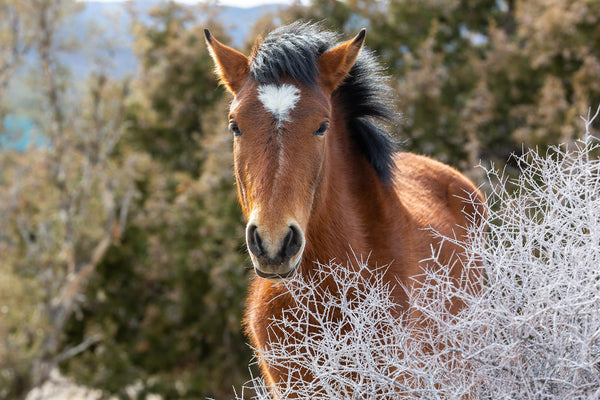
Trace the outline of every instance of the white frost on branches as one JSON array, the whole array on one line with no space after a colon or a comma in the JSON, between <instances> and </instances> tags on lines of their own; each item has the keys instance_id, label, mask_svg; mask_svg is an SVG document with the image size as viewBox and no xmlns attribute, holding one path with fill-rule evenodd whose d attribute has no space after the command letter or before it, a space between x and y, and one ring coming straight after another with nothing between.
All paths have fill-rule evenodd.
<instances>
[{"instance_id":1,"label":"white frost on branches","mask_svg":"<svg viewBox=\"0 0 600 400\"><path fill-rule=\"evenodd\" d=\"M285 282L298 306L285 312L282 319L272 321L272 325L294 333L278 340L261 355L262 360L273 366L287 368L294 363L309 372L314 380L298 383L293 380L275 389L283 400L292 392L304 399L400 399L405 398L452 399L600 399L600 159L600 145L590 134L593 118L587 117L585 138L570 145L550 147L544 155L533 149L514 159L521 172L516 179L492 170L487 172L492 191L488 199L489 212L485 226L472 227L469 242L461 245L466 255L465 275L475 267L483 270L483 289L476 294L449 279L448 268L436 262L435 248L426 268L424 283L410 291L410 304L427 324L418 327L399 311L391 297L392 287L381 280L381 270L371 270L360 260L354 260L352 269L333 263L315 266L317 278L333 277L339 293L320 293L314 290L316 283L298 276ZM250 382L256 399L270 399L269 391L259 377ZM450 301L461 301L465 306L458 315L450 315L446 309ZM320 333L306 335L311 326ZM292 371L290 375L297 378L299 371Z\"/></svg>"}]
</instances>

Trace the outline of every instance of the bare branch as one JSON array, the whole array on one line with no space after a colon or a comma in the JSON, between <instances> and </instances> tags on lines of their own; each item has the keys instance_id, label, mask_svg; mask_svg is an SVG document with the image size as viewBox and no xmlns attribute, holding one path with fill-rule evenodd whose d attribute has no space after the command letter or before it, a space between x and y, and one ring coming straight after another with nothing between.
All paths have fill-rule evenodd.
<instances>
[{"instance_id":1,"label":"bare branch","mask_svg":"<svg viewBox=\"0 0 600 400\"><path fill-rule=\"evenodd\" d=\"M586 136L590 136L591 134L591 128L593 123L600 113L600 105L599 105L594 115L590 117L591 113L591 106L588 110L588 114L587 117L580 116L580 118L584 121L585 125L585 130Z\"/></svg>"},{"instance_id":2,"label":"bare branch","mask_svg":"<svg viewBox=\"0 0 600 400\"><path fill-rule=\"evenodd\" d=\"M100 342L103 339L99 336L92 336L87 338L82 342L76 346L74 346L65 350L56 356L56 360L60 363L78 355L79 354L85 351L92 346Z\"/></svg>"}]
</instances>

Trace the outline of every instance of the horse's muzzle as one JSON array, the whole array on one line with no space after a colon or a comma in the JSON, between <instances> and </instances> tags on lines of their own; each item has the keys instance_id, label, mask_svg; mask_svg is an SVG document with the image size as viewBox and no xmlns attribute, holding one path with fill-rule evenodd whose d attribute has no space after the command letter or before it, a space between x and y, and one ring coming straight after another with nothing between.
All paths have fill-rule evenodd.
<instances>
[{"instance_id":1,"label":"horse's muzzle","mask_svg":"<svg viewBox=\"0 0 600 400\"><path fill-rule=\"evenodd\" d=\"M305 243L304 233L296 222L290 222L286 228L279 231L279 235L268 232L259 228L258 224L251 222L247 225L246 232L246 241L252 260L257 275L263 278L273 280L280 280L293 276L300 262Z\"/></svg>"}]
</instances>

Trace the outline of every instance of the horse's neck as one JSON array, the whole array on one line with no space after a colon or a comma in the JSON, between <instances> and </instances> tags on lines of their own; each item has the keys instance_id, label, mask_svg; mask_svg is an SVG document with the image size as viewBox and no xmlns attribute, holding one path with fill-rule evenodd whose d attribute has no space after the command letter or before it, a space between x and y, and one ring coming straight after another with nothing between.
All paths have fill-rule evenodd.
<instances>
[{"instance_id":1,"label":"horse's neck","mask_svg":"<svg viewBox=\"0 0 600 400\"><path fill-rule=\"evenodd\" d=\"M379 225L379 220L384 216L385 199L389 192L378 178L375 172L363 155L359 153L354 142L350 138L349 133L345 131L345 122L340 118L332 125L336 128L330 132L324 170L324 176L309 225L305 262L319 262L326 263L335 258L339 262L344 264L352 254L367 257L373 248L372 237L374 236L370 230Z\"/></svg>"}]
</instances>

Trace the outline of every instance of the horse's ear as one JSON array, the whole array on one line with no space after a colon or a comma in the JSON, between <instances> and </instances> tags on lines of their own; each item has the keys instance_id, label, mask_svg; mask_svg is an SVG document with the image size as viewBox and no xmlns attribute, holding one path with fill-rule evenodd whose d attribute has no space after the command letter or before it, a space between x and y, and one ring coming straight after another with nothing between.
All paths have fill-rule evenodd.
<instances>
[{"instance_id":1,"label":"horse's ear","mask_svg":"<svg viewBox=\"0 0 600 400\"><path fill-rule=\"evenodd\" d=\"M321 84L332 92L335 90L347 75L354 64L363 46L366 35L366 30L364 27L354 38L326 52L319 57L318 62Z\"/></svg>"},{"instance_id":2,"label":"horse's ear","mask_svg":"<svg viewBox=\"0 0 600 400\"><path fill-rule=\"evenodd\" d=\"M249 72L249 59L241 53L221 43L212 36L207 28L204 31L206 40L211 55L215 63L220 80L233 94L237 93L248 76Z\"/></svg>"}]
</instances>

